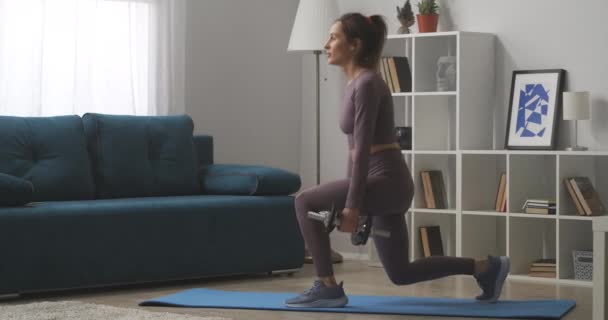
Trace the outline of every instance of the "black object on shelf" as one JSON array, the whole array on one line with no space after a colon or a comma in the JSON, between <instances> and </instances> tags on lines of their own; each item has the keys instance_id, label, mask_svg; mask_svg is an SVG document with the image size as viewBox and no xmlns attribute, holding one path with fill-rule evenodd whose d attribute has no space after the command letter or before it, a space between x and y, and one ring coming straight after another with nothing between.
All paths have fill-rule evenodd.
<instances>
[{"instance_id":1,"label":"black object on shelf","mask_svg":"<svg viewBox=\"0 0 608 320\"><path fill-rule=\"evenodd\" d=\"M398 143L402 151L403 150L411 150L412 148L412 128L410 127L404 126L406 127L395 127L395 133L397 140Z\"/></svg>"}]
</instances>

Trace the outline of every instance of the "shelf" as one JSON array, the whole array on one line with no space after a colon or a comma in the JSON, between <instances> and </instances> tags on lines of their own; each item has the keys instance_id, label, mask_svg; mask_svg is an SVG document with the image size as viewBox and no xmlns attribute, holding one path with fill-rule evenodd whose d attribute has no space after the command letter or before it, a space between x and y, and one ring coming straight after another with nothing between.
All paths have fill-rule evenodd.
<instances>
[{"instance_id":1,"label":"shelf","mask_svg":"<svg viewBox=\"0 0 608 320\"><path fill-rule=\"evenodd\" d=\"M587 221L587 220L591 221L593 218L593 216L584 216L574 215L560 214L559 216L558 214L558 219L567 220L580 220Z\"/></svg>"},{"instance_id":2,"label":"shelf","mask_svg":"<svg viewBox=\"0 0 608 320\"><path fill-rule=\"evenodd\" d=\"M455 97L447 95L421 95L413 98L413 140L414 138L413 148L419 150L456 151L457 128L456 119L457 111L456 104L457 100Z\"/></svg>"},{"instance_id":3,"label":"shelf","mask_svg":"<svg viewBox=\"0 0 608 320\"><path fill-rule=\"evenodd\" d=\"M591 281L582 280L566 279L559 279L558 282L562 284L567 284L572 285L589 287L593 287L593 282Z\"/></svg>"},{"instance_id":4,"label":"shelf","mask_svg":"<svg viewBox=\"0 0 608 320\"><path fill-rule=\"evenodd\" d=\"M608 199L608 150L569 151L565 150L530 150L505 149L501 143L495 144L494 133L495 78L494 67L498 62L495 57L497 43L495 35L484 33L451 31L445 32L389 35L382 55L408 57L412 79L412 92L392 93L396 126L411 126L412 150L400 150L414 177L415 193L413 201L406 217L410 234L410 260L421 257L421 250L419 227L423 225L440 225L445 255L480 258L490 255L508 255L511 259L510 279L555 284L593 286L591 281L575 280L572 252L576 250L589 251L592 241L592 229L595 216L579 216L563 181L567 177L588 176L602 199ZM442 172L448 209L427 209L420 171L437 170ZM527 214L521 209L526 199L555 199L557 215ZM556 258L556 276L552 278L533 277L528 274L531 263L542 258ZM506 176L507 212L495 212L497 194L503 172ZM445 79L440 78L440 63L451 63Z\"/></svg>"},{"instance_id":5,"label":"shelf","mask_svg":"<svg viewBox=\"0 0 608 320\"><path fill-rule=\"evenodd\" d=\"M515 217L528 218L532 218L551 219L557 219L557 216L555 215L538 214L520 213L509 213L509 216Z\"/></svg>"},{"instance_id":6,"label":"shelf","mask_svg":"<svg viewBox=\"0 0 608 320\"><path fill-rule=\"evenodd\" d=\"M500 149L478 150L474 150L462 149L461 152L463 154L497 154L520 155L542 155L567 156L608 156L608 151L575 151L553 150L510 150Z\"/></svg>"},{"instance_id":7,"label":"shelf","mask_svg":"<svg viewBox=\"0 0 608 320\"><path fill-rule=\"evenodd\" d=\"M494 154L463 154L461 168L462 168L461 189L462 209L468 211L487 211L496 212L497 200L502 204L501 199L504 197L497 198L502 176L507 171L506 164L506 157ZM498 213L506 215L503 211Z\"/></svg>"},{"instance_id":8,"label":"shelf","mask_svg":"<svg viewBox=\"0 0 608 320\"><path fill-rule=\"evenodd\" d=\"M462 154L469 154L492 155L506 155L508 151L504 150L461 150Z\"/></svg>"},{"instance_id":9,"label":"shelf","mask_svg":"<svg viewBox=\"0 0 608 320\"><path fill-rule=\"evenodd\" d=\"M545 282L550 283L554 283L559 279L555 278L535 277L530 276L526 274L509 274L508 277L509 280L515 280L530 281Z\"/></svg>"},{"instance_id":10,"label":"shelf","mask_svg":"<svg viewBox=\"0 0 608 320\"><path fill-rule=\"evenodd\" d=\"M423 213L430 213L449 214L458 214L458 210L452 209L436 209L418 208L413 208L409 211L412 211L416 213L418 212Z\"/></svg>"},{"instance_id":11,"label":"shelf","mask_svg":"<svg viewBox=\"0 0 608 320\"><path fill-rule=\"evenodd\" d=\"M458 152L454 150L402 150L403 155L404 154L410 154L429 155L456 155Z\"/></svg>"},{"instance_id":12,"label":"shelf","mask_svg":"<svg viewBox=\"0 0 608 320\"><path fill-rule=\"evenodd\" d=\"M456 236L457 238L456 224L457 216L454 214L443 214L449 212L454 213L456 210L438 210L445 212L430 211L420 212L416 209L413 209L415 213L413 217L410 232L412 247L412 258L417 259L423 257L422 246L420 239L420 226L439 226L443 249L444 255L449 256L456 256Z\"/></svg>"},{"instance_id":13,"label":"shelf","mask_svg":"<svg viewBox=\"0 0 608 320\"><path fill-rule=\"evenodd\" d=\"M404 39L418 38L425 37L432 37L451 36L455 36L462 32L458 31L449 31L447 32L443 32L421 33L399 34L395 34L387 35L387 40Z\"/></svg>"},{"instance_id":14,"label":"shelf","mask_svg":"<svg viewBox=\"0 0 608 320\"><path fill-rule=\"evenodd\" d=\"M436 91L434 92L430 91L428 92L408 92L392 93L393 98L394 97L404 97L423 96L457 96L457 92L453 91Z\"/></svg>"},{"instance_id":15,"label":"shelf","mask_svg":"<svg viewBox=\"0 0 608 320\"><path fill-rule=\"evenodd\" d=\"M462 255L468 257L479 259L483 259L489 254L495 256L503 256L507 254L506 236L507 228L507 220L505 214L500 215L488 214L491 212L487 212L480 215L474 214L467 214L462 216L462 230L461 234L462 244Z\"/></svg>"},{"instance_id":16,"label":"shelf","mask_svg":"<svg viewBox=\"0 0 608 320\"><path fill-rule=\"evenodd\" d=\"M463 210L462 213L464 215L472 215L491 216L506 217L508 213L504 212L498 212L491 210Z\"/></svg>"}]
</instances>

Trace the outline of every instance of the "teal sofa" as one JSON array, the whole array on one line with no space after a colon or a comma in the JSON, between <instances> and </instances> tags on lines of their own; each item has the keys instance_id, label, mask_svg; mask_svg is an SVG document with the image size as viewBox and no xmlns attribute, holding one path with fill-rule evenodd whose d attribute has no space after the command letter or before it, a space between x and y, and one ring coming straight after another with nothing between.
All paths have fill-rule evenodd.
<instances>
[{"instance_id":1,"label":"teal sofa","mask_svg":"<svg viewBox=\"0 0 608 320\"><path fill-rule=\"evenodd\" d=\"M0 295L78 288L200 278L224 275L259 273L300 269L303 263L304 246L295 216L293 195L300 187L300 178L296 174L276 168L256 165L214 164L212 136L193 136L194 124L187 115L150 117L86 114L82 116L34 117L0 117Z\"/></svg>"}]
</instances>

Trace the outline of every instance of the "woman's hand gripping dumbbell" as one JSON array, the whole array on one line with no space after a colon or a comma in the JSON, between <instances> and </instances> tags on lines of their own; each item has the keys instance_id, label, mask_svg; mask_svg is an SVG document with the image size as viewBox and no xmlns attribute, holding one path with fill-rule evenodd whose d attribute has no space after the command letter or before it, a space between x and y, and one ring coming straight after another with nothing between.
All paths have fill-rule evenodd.
<instances>
[{"instance_id":1,"label":"woman's hand gripping dumbbell","mask_svg":"<svg viewBox=\"0 0 608 320\"><path fill-rule=\"evenodd\" d=\"M390 236L390 232L383 230L379 230L372 227L371 219L367 216L363 216L359 215L357 223L357 227L351 234L351 243L354 245L365 245L370 235L376 235L388 238ZM331 209L317 212L311 211L308 212L308 217L315 220L320 221L324 224L325 229L327 233L331 233L340 223L342 213L335 209L333 205Z\"/></svg>"}]
</instances>

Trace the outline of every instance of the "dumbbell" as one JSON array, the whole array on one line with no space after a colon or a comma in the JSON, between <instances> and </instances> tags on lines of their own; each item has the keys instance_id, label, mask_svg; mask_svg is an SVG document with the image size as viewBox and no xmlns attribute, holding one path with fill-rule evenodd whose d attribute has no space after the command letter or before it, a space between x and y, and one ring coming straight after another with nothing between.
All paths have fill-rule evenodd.
<instances>
[{"instance_id":1,"label":"dumbbell","mask_svg":"<svg viewBox=\"0 0 608 320\"><path fill-rule=\"evenodd\" d=\"M332 208L329 210L317 212L311 211L308 212L308 217L315 220L320 221L324 224L325 229L327 233L331 233L338 224L339 226L339 214L332 204Z\"/></svg>"},{"instance_id":2,"label":"dumbbell","mask_svg":"<svg viewBox=\"0 0 608 320\"><path fill-rule=\"evenodd\" d=\"M385 230L380 230L372 227L371 219L367 216L360 215L359 217L357 229L351 234L351 243L354 245L365 245L370 234L388 238L390 237L390 232ZM341 213L339 212L332 206L331 210L327 210L318 212L310 211L308 213L308 217L315 220L320 221L324 224L325 229L327 233L332 232L336 226L340 225L340 217Z\"/></svg>"},{"instance_id":3,"label":"dumbbell","mask_svg":"<svg viewBox=\"0 0 608 320\"><path fill-rule=\"evenodd\" d=\"M370 217L365 215L360 215L359 217L357 229L351 234L351 243L354 245L365 245L370 235L383 237L386 238L390 238L390 232L388 231L372 227L372 221Z\"/></svg>"}]
</instances>

